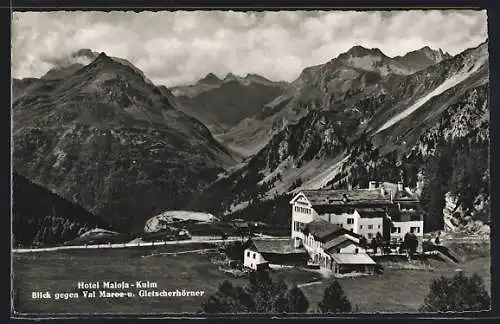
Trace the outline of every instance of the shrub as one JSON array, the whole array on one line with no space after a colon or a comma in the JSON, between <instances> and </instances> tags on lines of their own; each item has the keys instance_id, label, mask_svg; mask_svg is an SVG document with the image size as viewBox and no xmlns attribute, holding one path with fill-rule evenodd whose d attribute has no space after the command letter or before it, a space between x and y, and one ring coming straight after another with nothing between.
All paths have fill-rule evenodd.
<instances>
[{"instance_id":1,"label":"shrub","mask_svg":"<svg viewBox=\"0 0 500 324\"><path fill-rule=\"evenodd\" d=\"M351 312L352 308L351 304L344 292L341 286L338 281L334 281L325 289L323 299L318 305L320 313L338 313Z\"/></svg>"},{"instance_id":2,"label":"shrub","mask_svg":"<svg viewBox=\"0 0 500 324\"><path fill-rule=\"evenodd\" d=\"M459 272L452 278L441 277L433 281L428 294L425 299L424 304L421 308L421 311L428 312L448 312L477 311L488 310L490 307L490 298L485 288L483 280L475 273L470 277L466 276L463 272Z\"/></svg>"}]
</instances>

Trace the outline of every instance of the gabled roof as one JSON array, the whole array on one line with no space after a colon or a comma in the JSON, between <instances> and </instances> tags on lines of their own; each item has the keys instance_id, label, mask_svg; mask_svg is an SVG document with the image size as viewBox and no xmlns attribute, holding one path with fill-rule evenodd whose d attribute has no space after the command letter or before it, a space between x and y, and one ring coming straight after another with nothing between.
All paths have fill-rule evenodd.
<instances>
[{"instance_id":1,"label":"gabled roof","mask_svg":"<svg viewBox=\"0 0 500 324\"><path fill-rule=\"evenodd\" d=\"M305 201L303 202L309 203L308 199L307 198L303 193L302 191L301 191L294 196L290 202L290 204L292 204L300 200Z\"/></svg>"},{"instance_id":2,"label":"gabled roof","mask_svg":"<svg viewBox=\"0 0 500 324\"><path fill-rule=\"evenodd\" d=\"M347 234L355 238L355 239L359 239L361 236L338 225L334 224L322 219L318 218L307 224L304 229L304 233L308 234L309 233L314 236L315 240L325 243L337 237L342 235Z\"/></svg>"},{"instance_id":3,"label":"gabled roof","mask_svg":"<svg viewBox=\"0 0 500 324\"><path fill-rule=\"evenodd\" d=\"M337 225L331 223L322 219L316 219L306 225L305 230L306 233L311 233L318 241L323 241L330 236L335 233L342 229Z\"/></svg>"},{"instance_id":4,"label":"gabled roof","mask_svg":"<svg viewBox=\"0 0 500 324\"><path fill-rule=\"evenodd\" d=\"M301 191L313 206L330 205L334 204L345 205L364 203L390 203L390 195L384 195L379 188L377 189L363 189L341 190L307 190Z\"/></svg>"},{"instance_id":5,"label":"gabled roof","mask_svg":"<svg viewBox=\"0 0 500 324\"><path fill-rule=\"evenodd\" d=\"M348 264L369 265L375 265L376 263L371 257L364 253L351 254L345 253L328 253L337 264Z\"/></svg>"},{"instance_id":6,"label":"gabled roof","mask_svg":"<svg viewBox=\"0 0 500 324\"><path fill-rule=\"evenodd\" d=\"M284 239L286 240L280 239L258 239L252 240L253 245L258 252L261 253L287 254L297 254L306 253L306 250L303 248L295 248L294 245L293 239Z\"/></svg>"},{"instance_id":7,"label":"gabled roof","mask_svg":"<svg viewBox=\"0 0 500 324\"><path fill-rule=\"evenodd\" d=\"M334 249L345 242L351 242L355 244L359 244L359 239L357 239L347 234L344 234L329 241L324 243L324 250L326 251L330 249Z\"/></svg>"},{"instance_id":8,"label":"gabled roof","mask_svg":"<svg viewBox=\"0 0 500 324\"><path fill-rule=\"evenodd\" d=\"M384 218L389 215L387 215L387 211L383 208L356 208L357 211L361 218Z\"/></svg>"}]
</instances>

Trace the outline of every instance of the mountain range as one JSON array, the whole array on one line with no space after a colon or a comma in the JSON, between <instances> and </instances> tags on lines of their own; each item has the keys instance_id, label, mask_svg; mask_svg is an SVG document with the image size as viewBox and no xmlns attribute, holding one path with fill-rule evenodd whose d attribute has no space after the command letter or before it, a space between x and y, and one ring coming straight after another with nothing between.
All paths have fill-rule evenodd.
<instances>
[{"instance_id":1,"label":"mountain range","mask_svg":"<svg viewBox=\"0 0 500 324\"><path fill-rule=\"evenodd\" d=\"M476 167L469 166L473 155L481 154L481 161L487 158L489 117L488 108L488 52L486 42L454 56L426 47L392 58L379 50L356 46L323 64L305 68L293 82L276 82L254 74L243 77L228 74L222 79L211 73L194 84L169 88L154 84L136 67L126 60L84 49L54 61L55 66L42 77L13 80L14 168L20 175L101 217L115 230L124 232L143 229L145 220L166 210L189 209L210 212L217 216L238 217L251 213L250 217L262 217L271 222L286 224L288 217L287 197L301 188L340 188L349 185L364 187L369 180L400 181L425 195L437 190L431 183L444 182L437 196L451 195L461 212L459 223L468 217L485 221L484 211L490 199L484 184L489 182L488 166L481 163ZM446 147L454 147L461 153L449 159L449 168L456 171L443 178L428 163L446 156ZM481 179L466 198L464 184L472 172ZM428 230L443 227L442 215L429 214ZM438 210L441 202L426 198L427 210Z\"/></svg>"},{"instance_id":2,"label":"mountain range","mask_svg":"<svg viewBox=\"0 0 500 324\"><path fill-rule=\"evenodd\" d=\"M225 132L245 118L256 115L262 108L267 103L282 93L287 84L286 82L274 82L255 74L249 74L244 77L235 76L231 73L227 74L222 80L210 73L193 85L176 87L172 88L172 92L185 108L185 112L200 120L216 134L220 134Z\"/></svg>"},{"instance_id":3,"label":"mountain range","mask_svg":"<svg viewBox=\"0 0 500 324\"><path fill-rule=\"evenodd\" d=\"M433 50L427 47L408 53L402 57L390 58L378 49L368 49L361 46L355 46L326 63L304 69L298 77L285 89L281 95L266 103L258 115L246 118L237 125L220 137L225 144L249 155L254 154L266 144L275 133L290 123L295 123L310 111L317 109L324 110L335 104L347 104L383 95L390 92L393 84L397 84L402 78L424 68L448 59L450 55L439 50Z\"/></svg>"},{"instance_id":4,"label":"mountain range","mask_svg":"<svg viewBox=\"0 0 500 324\"><path fill-rule=\"evenodd\" d=\"M201 192L228 165L233 163L232 155L214 139L208 129L200 122L177 109L175 98L165 96L160 89L150 83L135 69L102 53L89 64L59 78L39 78L23 89L12 104L14 145L13 162L16 172L96 214L100 214L116 229L124 231L133 228L143 228L145 220L165 209L183 207L193 194ZM55 72L61 72L69 67L65 67Z\"/></svg>"},{"instance_id":5,"label":"mountain range","mask_svg":"<svg viewBox=\"0 0 500 324\"><path fill-rule=\"evenodd\" d=\"M488 103L488 55L487 42L413 73L398 69L402 74L386 74L387 68L377 71L365 69L346 63L346 58L362 55L384 57L379 50L361 50L357 47L326 64L306 69L275 102L283 100L287 104L277 105L267 116L259 118L242 128L245 132L261 133L264 145L254 154L248 157L245 165L220 179L193 202L192 208L208 209L213 213L237 213L250 207L256 213L268 213L269 211L256 210L255 205L267 200L272 200L301 188L316 189L327 187L345 187L347 183L364 188L370 179L396 182L401 180L414 189L426 182L423 173L430 156L434 155L440 139L447 142L438 147L451 147L464 139L482 150L481 161L487 160L489 116ZM482 181L474 195L484 200L488 196L484 189L488 185L487 168L484 163L479 175ZM442 227L442 220L429 220L430 230ZM470 162L469 151L462 147L457 152L465 152L462 158ZM466 215L477 213L470 204L464 210ZM458 190L463 193L467 185L462 182ZM436 135L436 126L442 127ZM459 167L448 168L464 171ZM232 131L240 129L238 124Z\"/></svg>"}]
</instances>

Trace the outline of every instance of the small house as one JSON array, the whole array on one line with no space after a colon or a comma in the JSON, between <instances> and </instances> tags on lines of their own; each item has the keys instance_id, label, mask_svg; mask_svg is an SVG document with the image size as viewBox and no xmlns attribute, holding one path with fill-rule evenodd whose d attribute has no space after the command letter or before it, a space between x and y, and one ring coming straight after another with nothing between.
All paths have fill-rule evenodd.
<instances>
[{"instance_id":1,"label":"small house","mask_svg":"<svg viewBox=\"0 0 500 324\"><path fill-rule=\"evenodd\" d=\"M309 256L307 252L303 247L297 247L292 239L250 239L245 245L247 246L244 252L244 266L253 270L257 270L262 267L266 267L271 264L274 265L285 265L302 266L306 265Z\"/></svg>"}]
</instances>

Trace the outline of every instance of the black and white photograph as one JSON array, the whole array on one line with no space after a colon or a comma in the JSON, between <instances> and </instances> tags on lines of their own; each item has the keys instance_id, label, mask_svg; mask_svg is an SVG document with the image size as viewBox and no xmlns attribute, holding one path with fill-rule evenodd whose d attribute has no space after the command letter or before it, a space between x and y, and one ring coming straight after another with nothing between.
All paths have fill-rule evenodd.
<instances>
[{"instance_id":1,"label":"black and white photograph","mask_svg":"<svg viewBox=\"0 0 500 324\"><path fill-rule=\"evenodd\" d=\"M487 312L491 309L490 198L490 101L487 9L245 10L96 10L13 11L11 31L11 140L12 154L11 317L53 317L99 315L130 315L281 314L401 314Z\"/></svg>"}]
</instances>

